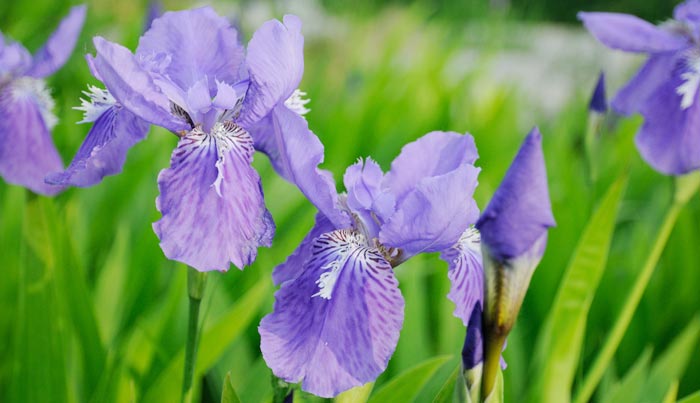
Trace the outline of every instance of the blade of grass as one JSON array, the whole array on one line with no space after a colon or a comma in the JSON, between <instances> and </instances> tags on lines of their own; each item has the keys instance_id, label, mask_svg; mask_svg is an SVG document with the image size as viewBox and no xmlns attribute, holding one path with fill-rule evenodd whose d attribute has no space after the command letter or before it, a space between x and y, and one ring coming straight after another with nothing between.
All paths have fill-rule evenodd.
<instances>
[{"instance_id":1,"label":"blade of grass","mask_svg":"<svg viewBox=\"0 0 700 403\"><path fill-rule=\"evenodd\" d=\"M605 268L618 213L628 177L624 174L610 186L598 208L588 221L559 287L558 292L543 328L540 332L535 355L536 359L535 373L541 373L540 382L532 397L531 401L565 402L571 399L571 388L582 348L588 314L594 296Z\"/></svg>"},{"instance_id":2,"label":"blade of grass","mask_svg":"<svg viewBox=\"0 0 700 403\"><path fill-rule=\"evenodd\" d=\"M423 387L441 366L452 358L450 355L433 358L425 361L409 369L395 377L387 383L374 394L370 398L369 403L377 403L410 402L414 401Z\"/></svg>"}]
</instances>

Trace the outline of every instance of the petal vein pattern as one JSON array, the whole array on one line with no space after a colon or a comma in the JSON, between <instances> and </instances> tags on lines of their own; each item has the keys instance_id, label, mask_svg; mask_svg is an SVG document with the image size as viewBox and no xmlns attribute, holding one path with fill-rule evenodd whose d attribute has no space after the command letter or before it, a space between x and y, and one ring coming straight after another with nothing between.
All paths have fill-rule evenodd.
<instances>
[{"instance_id":1,"label":"petal vein pattern","mask_svg":"<svg viewBox=\"0 0 700 403\"><path fill-rule=\"evenodd\" d=\"M363 236L352 230L337 230L320 236L314 243L312 256L304 265L304 270L295 280L284 283L276 295L274 311L263 319L260 326L261 348L266 361L276 375L290 382L302 381L302 389L322 397L332 397L343 391L373 380L386 368L389 359L395 349L403 322L404 301L390 265L376 249L367 246ZM319 294L319 282L330 266L336 272L328 299Z\"/></svg>"},{"instance_id":2,"label":"petal vein pattern","mask_svg":"<svg viewBox=\"0 0 700 403\"><path fill-rule=\"evenodd\" d=\"M455 305L454 316L462 319L464 325L468 326L475 305L483 300L483 286L484 282L480 238L480 233L471 226L462 236L457 244L441 253L440 258L448 263L448 275L451 285L450 291L447 296Z\"/></svg>"},{"instance_id":3,"label":"petal vein pattern","mask_svg":"<svg viewBox=\"0 0 700 403\"><path fill-rule=\"evenodd\" d=\"M228 122L232 127L218 122L210 135L198 129L193 130L181 139L171 158L171 167L162 171L158 179L160 194L156 202L157 208L164 216L154 224L154 229L161 242L161 247L168 258L183 262L201 271L216 270L227 271L230 262L241 269L255 259L258 246L270 246L274 230L272 218L265 206L259 176L251 166L253 151L252 140L247 132Z\"/></svg>"}]
</instances>

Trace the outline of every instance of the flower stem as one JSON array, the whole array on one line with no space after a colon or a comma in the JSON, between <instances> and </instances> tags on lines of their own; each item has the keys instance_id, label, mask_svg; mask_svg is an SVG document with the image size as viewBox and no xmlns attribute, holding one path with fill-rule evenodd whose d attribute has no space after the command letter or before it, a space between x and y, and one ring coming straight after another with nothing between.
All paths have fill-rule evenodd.
<instances>
[{"instance_id":1,"label":"flower stem","mask_svg":"<svg viewBox=\"0 0 700 403\"><path fill-rule=\"evenodd\" d=\"M489 335L490 331L486 330L486 336L484 339L484 365L481 392L481 402L486 401L494 391L494 388L499 371L500 363L500 359L504 344L506 339L505 334L497 334Z\"/></svg>"},{"instance_id":2,"label":"flower stem","mask_svg":"<svg viewBox=\"0 0 700 403\"><path fill-rule=\"evenodd\" d=\"M583 403L588 402L608 366L628 327L663 251L681 210L697 190L700 183L700 171L691 174L675 178L676 189L673 203L667 212L650 253L629 294L617 319L614 326L597 356L583 383L574 399L574 403Z\"/></svg>"},{"instance_id":3,"label":"flower stem","mask_svg":"<svg viewBox=\"0 0 700 403\"><path fill-rule=\"evenodd\" d=\"M206 273L200 272L192 268L188 268L188 285L189 307L188 325L185 355L183 384L181 402L190 402L196 359L197 348L199 335L198 336L199 313L201 302L204 294L206 282Z\"/></svg>"}]
</instances>

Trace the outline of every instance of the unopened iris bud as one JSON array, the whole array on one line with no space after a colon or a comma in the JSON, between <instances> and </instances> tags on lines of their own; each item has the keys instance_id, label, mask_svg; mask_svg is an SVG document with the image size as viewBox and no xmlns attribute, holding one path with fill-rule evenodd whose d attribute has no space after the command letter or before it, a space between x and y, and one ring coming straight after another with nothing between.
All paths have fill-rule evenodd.
<instances>
[{"instance_id":1,"label":"unopened iris bud","mask_svg":"<svg viewBox=\"0 0 700 403\"><path fill-rule=\"evenodd\" d=\"M513 327L535 268L542 258L547 240L547 229L555 225L548 192L547 179L539 130L535 127L527 137L488 206L476 224L481 233L485 283L485 296L483 320L484 354L484 366L482 384L482 398L487 398L493 388L505 338Z\"/></svg>"},{"instance_id":2,"label":"unopened iris bud","mask_svg":"<svg viewBox=\"0 0 700 403\"><path fill-rule=\"evenodd\" d=\"M608 109L608 105L606 96L605 77L604 73L601 71L589 104L589 111L594 113L605 114Z\"/></svg>"}]
</instances>

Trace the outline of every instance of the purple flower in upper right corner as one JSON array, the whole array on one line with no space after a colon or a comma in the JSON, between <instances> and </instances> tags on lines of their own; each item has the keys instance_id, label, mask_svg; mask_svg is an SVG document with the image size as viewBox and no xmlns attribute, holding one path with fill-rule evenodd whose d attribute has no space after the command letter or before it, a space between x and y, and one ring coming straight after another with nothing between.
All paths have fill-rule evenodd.
<instances>
[{"instance_id":1,"label":"purple flower in upper right corner","mask_svg":"<svg viewBox=\"0 0 700 403\"><path fill-rule=\"evenodd\" d=\"M636 137L636 145L645 161L658 171L668 175L681 175L700 168L700 100L698 100L700 83L700 0L689 0L675 7L673 19L657 26L631 15L615 13L591 12L579 12L578 17L593 36L609 48L635 53L647 53L648 59L633 78L618 92L612 102L612 108L625 115L640 113L644 118L644 122Z\"/></svg>"}]
</instances>

